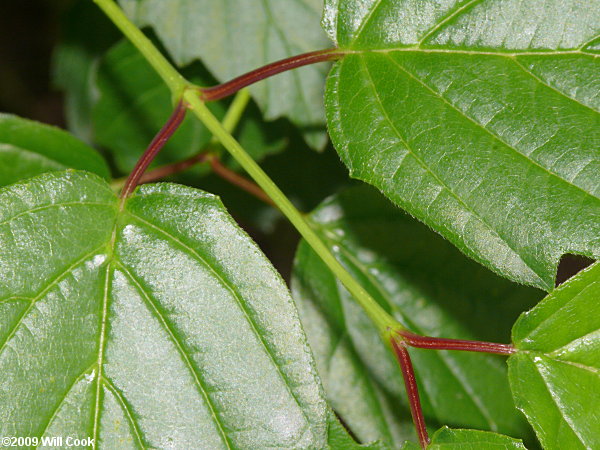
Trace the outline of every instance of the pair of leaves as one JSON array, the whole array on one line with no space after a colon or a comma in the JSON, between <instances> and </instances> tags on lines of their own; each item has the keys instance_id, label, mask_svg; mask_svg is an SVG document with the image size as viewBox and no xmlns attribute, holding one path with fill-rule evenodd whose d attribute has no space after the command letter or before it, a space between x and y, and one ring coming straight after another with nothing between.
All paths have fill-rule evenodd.
<instances>
[{"instance_id":1,"label":"pair of leaves","mask_svg":"<svg viewBox=\"0 0 600 450\"><path fill-rule=\"evenodd\" d=\"M144 186L119 209L118 200L105 182L96 176L71 172L45 174L0 190L0 369L3 375L0 386L1 435L42 436L66 435L98 438L97 445L113 448L167 447L192 448L199 442L211 448L280 446L285 447L324 447L327 441L327 409L311 357L286 286L252 241L236 226L216 197L190 188L168 184Z\"/></svg>"},{"instance_id":2,"label":"pair of leaves","mask_svg":"<svg viewBox=\"0 0 600 450\"><path fill-rule=\"evenodd\" d=\"M349 53L331 70L326 89L326 109L332 141L353 176L374 185L394 202L435 229L472 258L510 279L551 291L560 255L568 252L596 258L600 253L600 186L598 176L600 168L599 83L600 3L583 4L568 0L547 0L530 5L512 0L399 2L392 0L326 0L323 25L332 39Z\"/></svg>"},{"instance_id":3,"label":"pair of leaves","mask_svg":"<svg viewBox=\"0 0 600 450\"><path fill-rule=\"evenodd\" d=\"M151 25L178 65L185 65L199 58L218 80L226 81L246 72L279 59L326 47L328 39L318 25L322 4L321 0L232 0L228 1L196 0L175 1L153 0L120 0L120 4L135 23L141 26ZM306 140L312 147L322 149L325 144L323 100L323 84L327 68L323 65L304 68L274 77L250 89L268 121L285 115L302 128Z\"/></svg>"}]
</instances>

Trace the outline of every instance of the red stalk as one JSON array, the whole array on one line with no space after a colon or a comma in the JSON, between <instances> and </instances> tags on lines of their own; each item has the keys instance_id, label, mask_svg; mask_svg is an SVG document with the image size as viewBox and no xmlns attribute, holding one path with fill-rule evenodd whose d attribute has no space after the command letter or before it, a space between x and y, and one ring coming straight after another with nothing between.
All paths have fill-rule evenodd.
<instances>
[{"instance_id":1,"label":"red stalk","mask_svg":"<svg viewBox=\"0 0 600 450\"><path fill-rule=\"evenodd\" d=\"M399 363L404 381L405 387L409 401L411 413L418 437L421 446L424 450L430 442L426 427L425 420L423 414L419 395L413 366L407 349L404 342L398 343L392 336L391 341L392 347Z\"/></svg>"},{"instance_id":2,"label":"red stalk","mask_svg":"<svg viewBox=\"0 0 600 450\"><path fill-rule=\"evenodd\" d=\"M511 355L517 351L512 345L479 341L464 340L432 337L428 336L423 336L407 331L398 331L397 333L402 337L406 344L417 348L441 350L449 350L492 353L506 355Z\"/></svg>"},{"instance_id":3,"label":"red stalk","mask_svg":"<svg viewBox=\"0 0 600 450\"><path fill-rule=\"evenodd\" d=\"M207 88L200 89L200 96L203 101L214 101L224 98L233 94L245 87L272 76L295 68L315 63L329 61L337 59L343 56L344 52L334 49L323 50L306 53L277 61L264 66L242 75L222 84Z\"/></svg>"},{"instance_id":4,"label":"red stalk","mask_svg":"<svg viewBox=\"0 0 600 450\"><path fill-rule=\"evenodd\" d=\"M181 100L179 101L167 122L156 135L136 164L133 170L127 179L120 196L122 200L128 197L139 183L141 178L145 171L168 140L175 132L184 119L187 109Z\"/></svg>"}]
</instances>

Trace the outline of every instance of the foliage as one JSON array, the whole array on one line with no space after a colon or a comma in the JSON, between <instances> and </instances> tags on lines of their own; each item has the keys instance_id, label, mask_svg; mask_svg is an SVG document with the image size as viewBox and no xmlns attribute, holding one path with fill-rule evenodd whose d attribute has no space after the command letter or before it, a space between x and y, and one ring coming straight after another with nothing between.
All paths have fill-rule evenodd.
<instances>
[{"instance_id":1,"label":"foliage","mask_svg":"<svg viewBox=\"0 0 600 450\"><path fill-rule=\"evenodd\" d=\"M600 253L600 2L491 0L465 1L325 0L321 28L319 0L188 1L119 0L130 21L112 0L96 0L97 4L77 2L64 18L64 37L55 55L55 83L65 90L69 132L8 114L0 114L0 385L0 436L91 436L101 448L419 448L403 379L389 341L403 331L435 337L512 343L509 357L410 347L432 449L543 447L549 449L600 448L600 302L600 267L597 262L555 288L557 265L565 252L597 259ZM289 71L256 84L233 99L203 104L202 89L278 59L327 47L327 34L338 50L326 81L327 62ZM184 101L190 112L153 164L179 183L146 183L125 199L117 194L128 173L168 118L174 101ZM282 273L292 258L281 264L274 249L290 246L280 228L283 214L301 235L290 276L291 290L253 239L257 238ZM279 211L250 198L233 185L268 196ZM198 164L185 172L175 166L191 158ZM197 187L222 195L232 215L217 197ZM311 213L301 215L288 197ZM258 186L251 187L239 176L249 176ZM326 144L325 121L333 144ZM146 40L135 26L146 26Z\"/></svg>"}]
</instances>

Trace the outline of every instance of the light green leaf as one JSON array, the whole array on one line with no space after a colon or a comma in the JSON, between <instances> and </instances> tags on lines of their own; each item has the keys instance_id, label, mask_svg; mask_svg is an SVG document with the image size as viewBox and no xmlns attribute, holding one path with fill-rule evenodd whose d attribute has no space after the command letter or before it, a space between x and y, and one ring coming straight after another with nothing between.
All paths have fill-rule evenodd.
<instances>
[{"instance_id":1,"label":"light green leaf","mask_svg":"<svg viewBox=\"0 0 600 450\"><path fill-rule=\"evenodd\" d=\"M560 256L568 252L597 258L600 253L600 145L600 58L589 46L600 34L600 1L548 0L531 3L514 0L455 1L327 0L323 24L331 37L350 53L331 70L326 90L328 124L334 145L353 176L378 187L390 199L446 237L469 256L511 280L551 290Z\"/></svg>"},{"instance_id":2,"label":"light green leaf","mask_svg":"<svg viewBox=\"0 0 600 450\"><path fill-rule=\"evenodd\" d=\"M118 200L103 180L80 171L41 176L0 190L0 377L0 436L61 436L96 437L98 448L198 448L254 448L277 447L323 448L327 441L327 411L310 352L285 284L254 243L236 225L216 197L191 188L170 184L144 185L119 209Z\"/></svg>"},{"instance_id":3,"label":"light green leaf","mask_svg":"<svg viewBox=\"0 0 600 450\"><path fill-rule=\"evenodd\" d=\"M199 58L217 79L223 82L268 63L297 54L329 47L327 39L319 26L322 0L235 0L225 1L203 0L119 0L127 14L139 25L151 25L176 62L182 66ZM282 74L253 86L251 92L269 121L285 115L302 128L306 139L312 147L322 148L327 140L324 132L323 87L327 65L319 64Z\"/></svg>"},{"instance_id":4,"label":"light green leaf","mask_svg":"<svg viewBox=\"0 0 600 450\"><path fill-rule=\"evenodd\" d=\"M548 449L591 449L600 447L600 341L600 263L596 263L570 279L558 288L533 309L520 317L513 328L513 342L520 351L509 358L509 377L516 405L523 411L534 428L543 446Z\"/></svg>"},{"instance_id":5,"label":"light green leaf","mask_svg":"<svg viewBox=\"0 0 600 450\"><path fill-rule=\"evenodd\" d=\"M521 311L539 299L540 292L505 281L463 256L453 246L401 212L373 190L363 187L349 190L324 202L311 216L316 228L339 259L384 308L413 331L436 336L508 342L510 325ZM364 313L304 241L297 252L292 288L316 360L318 369L331 405L357 437L364 441L380 439L397 447L413 433L409 413L400 403L407 404L400 372L396 361L381 341L378 332ZM504 360L490 355L411 349L425 413L429 421L497 431L517 436L527 435L511 399Z\"/></svg>"},{"instance_id":6,"label":"light green leaf","mask_svg":"<svg viewBox=\"0 0 600 450\"><path fill-rule=\"evenodd\" d=\"M109 168L103 158L93 149L61 129L11 115L0 113L0 186L4 186L45 172L61 170L68 168L84 169L95 173L105 178L110 178Z\"/></svg>"},{"instance_id":7,"label":"light green leaf","mask_svg":"<svg viewBox=\"0 0 600 450\"><path fill-rule=\"evenodd\" d=\"M510 437L494 433L467 429L451 429L447 427L442 427L431 437L431 441L426 450L440 450L444 449L453 450L493 450L526 449L521 441ZM419 449L420 447L412 443L407 443L404 449Z\"/></svg>"}]
</instances>

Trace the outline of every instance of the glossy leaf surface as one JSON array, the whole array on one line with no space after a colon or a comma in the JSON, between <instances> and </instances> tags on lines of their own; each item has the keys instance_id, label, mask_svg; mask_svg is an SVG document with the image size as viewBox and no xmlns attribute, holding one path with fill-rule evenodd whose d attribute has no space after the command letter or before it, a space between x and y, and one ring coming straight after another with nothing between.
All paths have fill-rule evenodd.
<instances>
[{"instance_id":1,"label":"glossy leaf surface","mask_svg":"<svg viewBox=\"0 0 600 450\"><path fill-rule=\"evenodd\" d=\"M121 4L130 17L139 25L151 25L176 62L182 66L199 58L217 79L223 82L268 63L284 58L330 46L325 35L319 26L322 4L321 0L236 0L224 1L202 0L119 0ZM327 66L320 64L279 75L252 87L251 92L261 107L266 118L270 120L285 115L304 130L308 142L314 147L321 148L325 144L323 100L323 87Z\"/></svg>"},{"instance_id":2,"label":"glossy leaf surface","mask_svg":"<svg viewBox=\"0 0 600 450\"><path fill-rule=\"evenodd\" d=\"M363 187L349 190L324 202L311 216L320 233L341 261L382 306L413 331L436 336L507 342L510 327L517 315L540 297L540 292L503 280L462 255L447 242L401 212L375 191ZM404 401L404 389L396 361L381 341L375 327L307 245L302 243L297 253L293 283L293 292L331 405L358 437L365 441L380 439L398 446L413 434L409 411L398 406ZM499 431L522 437L525 432L511 399L503 359L487 355L410 349L428 421Z\"/></svg>"},{"instance_id":3,"label":"glossy leaf surface","mask_svg":"<svg viewBox=\"0 0 600 450\"><path fill-rule=\"evenodd\" d=\"M0 114L0 186L11 184L19 180L37 175L44 172L62 170L68 168L84 169L95 173L105 178L109 178L110 174L108 166L101 156L92 148L60 129L37 122L6 114Z\"/></svg>"},{"instance_id":4,"label":"glossy leaf surface","mask_svg":"<svg viewBox=\"0 0 600 450\"><path fill-rule=\"evenodd\" d=\"M509 374L516 405L523 411L534 428L542 444L548 449L558 449L599 448L600 441L600 335L600 264L596 263L569 280L558 288L532 310L522 315L513 327L513 342L520 351L509 359Z\"/></svg>"},{"instance_id":5,"label":"glossy leaf surface","mask_svg":"<svg viewBox=\"0 0 600 450\"><path fill-rule=\"evenodd\" d=\"M147 185L136 191L120 212L117 199L104 181L83 171L44 175L0 190L0 373L0 434L4 436L72 436L97 438L96 445L103 448L196 448L200 441L206 448L325 447L327 440L327 411L310 353L285 284L253 242L235 224L216 197L191 188L169 184Z\"/></svg>"},{"instance_id":6,"label":"glossy leaf surface","mask_svg":"<svg viewBox=\"0 0 600 450\"><path fill-rule=\"evenodd\" d=\"M352 52L334 66L327 83L326 104L329 129L335 146L353 176L376 186L397 204L442 234L469 256L509 279L549 290L553 289L556 267L562 253L574 253L596 258L600 253L600 145L600 57L593 41L600 36L600 2L583 3L569 0L544 0L532 4L509 0L459 1L327 0L323 25L335 42Z\"/></svg>"}]
</instances>

